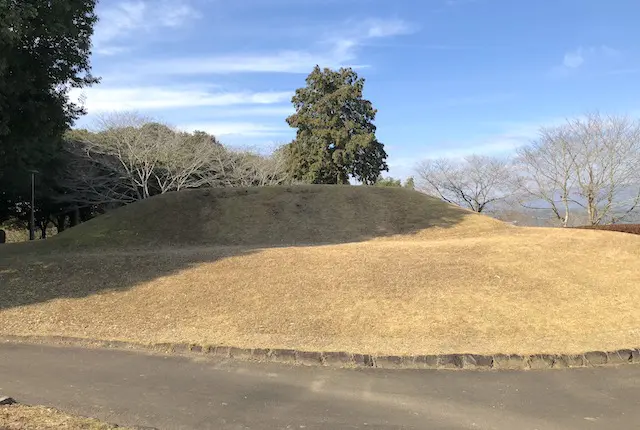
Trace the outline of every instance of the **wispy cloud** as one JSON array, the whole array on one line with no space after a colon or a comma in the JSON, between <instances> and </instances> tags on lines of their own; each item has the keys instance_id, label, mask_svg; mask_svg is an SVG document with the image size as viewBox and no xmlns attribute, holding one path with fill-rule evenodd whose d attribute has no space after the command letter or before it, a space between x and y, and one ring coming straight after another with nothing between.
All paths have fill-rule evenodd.
<instances>
[{"instance_id":1,"label":"wispy cloud","mask_svg":"<svg viewBox=\"0 0 640 430\"><path fill-rule=\"evenodd\" d=\"M425 158L434 159L440 158L461 159L467 156L474 155L503 155L511 153L528 141L526 140L512 136L504 135L490 137L485 140L469 145L457 145L454 143L450 143L443 145L443 149L438 149L429 152ZM412 163L416 163L414 157Z\"/></svg>"},{"instance_id":2,"label":"wispy cloud","mask_svg":"<svg viewBox=\"0 0 640 430\"><path fill-rule=\"evenodd\" d=\"M363 27L366 31L366 38L381 38L407 34L409 34L416 30L415 26L411 25L405 21L395 18L397 19L370 19L364 23ZM356 40L361 38L355 37Z\"/></svg>"},{"instance_id":3,"label":"wispy cloud","mask_svg":"<svg viewBox=\"0 0 640 430\"><path fill-rule=\"evenodd\" d=\"M222 118L237 117L241 118L274 117L282 119L282 120L296 112L292 105L283 105L257 106L247 106L232 108L227 107L223 108L218 108L207 111L211 116L218 118Z\"/></svg>"},{"instance_id":4,"label":"wispy cloud","mask_svg":"<svg viewBox=\"0 0 640 430\"><path fill-rule=\"evenodd\" d=\"M584 54L580 48L579 50L571 52L566 53L563 62L563 67L571 69L577 68L584 64L585 60L584 58Z\"/></svg>"},{"instance_id":5,"label":"wispy cloud","mask_svg":"<svg viewBox=\"0 0 640 430\"><path fill-rule=\"evenodd\" d=\"M160 118L170 114L169 122L185 130L203 130L225 139L225 142L283 140L290 138L293 132L283 120L294 111L290 104L292 91L269 91L271 85L252 91L239 91L234 88L254 85L253 81L244 85L243 75L249 73L307 74L315 65L334 68L345 66L364 67L359 61L368 42L388 39L418 30L405 21L395 18L373 18L358 21L346 21L326 27L324 32L304 30L308 35L309 44L301 46L298 39L293 42L295 49L287 49L286 45L264 50L246 51L240 49L221 51L207 50L193 56L182 56L176 52L153 51L151 55L138 58L123 55L103 64L99 73L104 79L100 86L72 91L71 98L82 100L90 115L107 111L137 110ZM134 39L153 43L155 33L163 29L183 26L197 15L188 0L178 0L172 3L166 0L127 0L104 7L100 15L102 21L96 33L94 52L105 55L124 52ZM211 81L221 86L210 85Z\"/></svg>"},{"instance_id":6,"label":"wispy cloud","mask_svg":"<svg viewBox=\"0 0 640 430\"><path fill-rule=\"evenodd\" d=\"M620 57L622 52L605 45L601 46L579 47L578 48L565 53L561 65L554 67L551 72L552 76L562 77L570 75L576 71L588 65L597 65L608 60Z\"/></svg>"},{"instance_id":7,"label":"wispy cloud","mask_svg":"<svg viewBox=\"0 0 640 430\"><path fill-rule=\"evenodd\" d=\"M291 129L284 126L274 126L251 122L203 122L201 123L190 123L178 125L179 129L191 132L197 130L204 131L219 137L237 136L246 137L268 137L285 136L291 133Z\"/></svg>"},{"instance_id":8,"label":"wispy cloud","mask_svg":"<svg viewBox=\"0 0 640 430\"><path fill-rule=\"evenodd\" d=\"M354 63L358 56L358 51L367 41L395 36L409 33L415 29L404 21L397 19L370 19L356 25L350 23L343 28L331 31L332 36L324 38L317 43L315 47L303 50L282 50L275 52L241 53L155 60L134 65L135 70L142 72L172 75L222 74L239 73L307 73L316 65L335 68L345 66L364 67Z\"/></svg>"},{"instance_id":9,"label":"wispy cloud","mask_svg":"<svg viewBox=\"0 0 640 430\"><path fill-rule=\"evenodd\" d=\"M85 106L90 114L107 111L126 110L153 110L174 108L241 105L266 105L287 102L291 99L292 92L232 92L210 91L185 87L108 87L98 86L81 91L76 89L70 94L74 100L78 100L82 97Z\"/></svg>"},{"instance_id":10,"label":"wispy cloud","mask_svg":"<svg viewBox=\"0 0 640 430\"><path fill-rule=\"evenodd\" d=\"M561 118L548 118L537 121L525 122L499 122L483 124L498 129L495 133L488 134L483 137L464 142L449 141L434 145L429 145L429 149L423 153L407 157L389 157L390 175L405 178L414 174L417 160L445 158L456 160L461 160L465 157L472 155L483 155L500 157L513 155L518 148L529 143L538 137L542 127L548 127L562 124L567 119Z\"/></svg>"},{"instance_id":11,"label":"wispy cloud","mask_svg":"<svg viewBox=\"0 0 640 430\"><path fill-rule=\"evenodd\" d=\"M281 51L276 53L262 54L245 54L215 55L187 58L177 58L140 63L135 68L140 71L145 71L150 74L185 75L212 74L222 74L256 72L267 73L295 73L308 72L316 64L322 64L328 67L337 67L340 63L339 59L334 57L328 53L317 55L310 52L300 51Z\"/></svg>"},{"instance_id":12,"label":"wispy cloud","mask_svg":"<svg viewBox=\"0 0 640 430\"><path fill-rule=\"evenodd\" d=\"M126 0L113 3L105 3L103 8L99 2L97 13L99 18L92 41L95 53L102 55L114 55L128 50L130 45L124 43L142 32L146 34L164 28L175 28L199 16L196 10L185 0Z\"/></svg>"},{"instance_id":13,"label":"wispy cloud","mask_svg":"<svg viewBox=\"0 0 640 430\"><path fill-rule=\"evenodd\" d=\"M494 127L498 130L497 132L467 143L468 144L457 144L453 142L447 143L446 148L430 153L429 158L435 158L443 157L460 158L473 154L482 155L494 155L498 156L511 154L518 148L529 143L533 140L539 137L541 129L547 127L554 127L566 123L567 119L562 117L549 117L535 121L522 122L514 121L490 122L484 123L484 125Z\"/></svg>"}]
</instances>

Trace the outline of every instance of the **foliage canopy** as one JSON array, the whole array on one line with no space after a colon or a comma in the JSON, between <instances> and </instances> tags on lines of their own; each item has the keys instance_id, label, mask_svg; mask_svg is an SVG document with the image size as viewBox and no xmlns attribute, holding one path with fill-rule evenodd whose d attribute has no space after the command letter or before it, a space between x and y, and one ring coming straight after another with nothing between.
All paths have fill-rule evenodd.
<instances>
[{"instance_id":1,"label":"foliage canopy","mask_svg":"<svg viewBox=\"0 0 640 430\"><path fill-rule=\"evenodd\" d=\"M94 10L96 0L0 0L0 219L5 218L25 200L29 190L29 170L37 170L42 177L55 168L62 134L84 111L81 106L69 101L69 89L85 87L98 81L90 73L89 60L93 27L97 19Z\"/></svg>"},{"instance_id":2,"label":"foliage canopy","mask_svg":"<svg viewBox=\"0 0 640 430\"><path fill-rule=\"evenodd\" d=\"M317 184L348 184L351 177L366 184L374 184L382 171L388 170L384 146L375 136L376 128L373 123L377 111L373 107L370 101L363 98L364 79L359 77L351 68L342 68L337 71L316 66L312 72L306 79L306 86L298 89L292 99L296 113L287 118L288 125L297 129L296 139L288 145L288 162L293 178L300 181Z\"/></svg>"}]
</instances>

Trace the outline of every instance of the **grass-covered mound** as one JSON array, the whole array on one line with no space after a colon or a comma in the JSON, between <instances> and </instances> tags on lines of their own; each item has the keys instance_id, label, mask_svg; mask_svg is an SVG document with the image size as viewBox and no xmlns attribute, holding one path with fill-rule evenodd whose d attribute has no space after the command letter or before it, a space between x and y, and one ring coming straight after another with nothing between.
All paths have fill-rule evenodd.
<instances>
[{"instance_id":1,"label":"grass-covered mound","mask_svg":"<svg viewBox=\"0 0 640 430\"><path fill-rule=\"evenodd\" d=\"M640 237L588 230L517 228L459 209L418 193L405 190L358 187L295 187L236 190L206 190L170 194L131 205L72 229L42 243L0 246L0 334L27 335L57 335L150 343L185 342L246 347L333 350L386 354L478 353L569 353L639 347L640 323L637 316L640 293Z\"/></svg>"}]
</instances>

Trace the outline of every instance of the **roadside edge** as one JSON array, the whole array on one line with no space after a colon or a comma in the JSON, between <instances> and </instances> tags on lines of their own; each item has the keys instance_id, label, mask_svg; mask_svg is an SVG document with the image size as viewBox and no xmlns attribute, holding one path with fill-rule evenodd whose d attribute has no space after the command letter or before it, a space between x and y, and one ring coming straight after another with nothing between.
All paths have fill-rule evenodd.
<instances>
[{"instance_id":1,"label":"roadside edge","mask_svg":"<svg viewBox=\"0 0 640 430\"><path fill-rule=\"evenodd\" d=\"M309 366L322 366L346 368L415 369L480 370L533 370L600 367L628 364L640 364L640 348L611 351L593 351L580 354L544 354L522 355L497 354L491 355L467 354L417 355L377 355L342 352L328 352L300 351L292 349L264 348L239 348L226 346L202 345L187 343L170 343L148 344L111 340L99 340L59 336L32 336L0 335L0 343L39 344L153 352L157 353L192 356L196 355L249 361L273 362Z\"/></svg>"}]
</instances>

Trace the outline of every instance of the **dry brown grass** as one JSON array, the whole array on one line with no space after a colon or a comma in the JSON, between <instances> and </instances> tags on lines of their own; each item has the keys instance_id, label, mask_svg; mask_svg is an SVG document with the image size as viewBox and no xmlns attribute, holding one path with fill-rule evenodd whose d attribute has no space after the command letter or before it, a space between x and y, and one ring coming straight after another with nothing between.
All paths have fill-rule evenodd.
<instances>
[{"instance_id":1,"label":"dry brown grass","mask_svg":"<svg viewBox=\"0 0 640 430\"><path fill-rule=\"evenodd\" d=\"M640 347L640 323L637 316L640 293L640 237L596 231L507 227L495 221L465 212L455 224L360 242L325 245L276 247L186 246L175 248L111 250L98 249L52 254L40 252L5 254L0 276L4 291L0 301L0 335L56 335L149 343L172 342L310 350L336 350L380 354L489 353L577 353L592 350Z\"/></svg>"},{"instance_id":2,"label":"dry brown grass","mask_svg":"<svg viewBox=\"0 0 640 430\"><path fill-rule=\"evenodd\" d=\"M343 186L317 186L243 188L191 190L161 195L108 213L68 230L52 239L31 244L16 244L10 250L14 254L24 247L29 253L37 251L86 248L102 249L141 248L176 246L245 245L283 246L287 245L354 242L402 235L420 239L427 228L430 235L436 230L455 230L447 234L479 234L504 226L501 222L488 218L476 216L470 212L417 192L403 189Z\"/></svg>"},{"instance_id":3,"label":"dry brown grass","mask_svg":"<svg viewBox=\"0 0 640 430\"><path fill-rule=\"evenodd\" d=\"M120 430L128 430L123 427L119 427L107 424L94 419L84 418L69 415L61 412L55 409L39 406L34 407L21 405L12 405L10 406L0 406L0 429L5 430L109 430L117 428Z\"/></svg>"}]
</instances>

